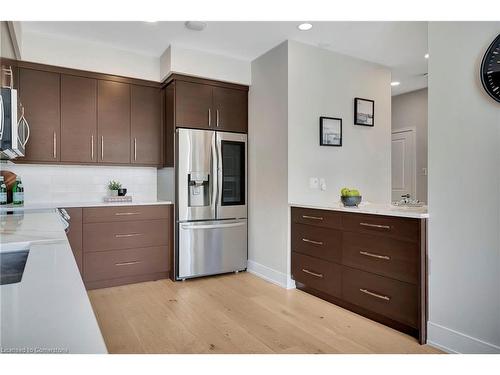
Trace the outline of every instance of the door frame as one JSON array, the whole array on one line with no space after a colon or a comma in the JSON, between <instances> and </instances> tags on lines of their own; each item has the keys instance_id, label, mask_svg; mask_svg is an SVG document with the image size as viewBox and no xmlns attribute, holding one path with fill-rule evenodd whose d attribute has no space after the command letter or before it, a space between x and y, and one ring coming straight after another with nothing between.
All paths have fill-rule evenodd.
<instances>
[{"instance_id":1,"label":"door frame","mask_svg":"<svg viewBox=\"0 0 500 375\"><path fill-rule=\"evenodd\" d=\"M411 198L416 199L417 195L417 166L416 143L416 127L405 127L403 128L395 129L391 130L391 164L392 162L392 136L396 134L404 133L408 133L408 132L412 134L412 139L411 144L412 142L413 165L413 169L411 186L413 194L412 194ZM391 184L391 202L392 200L392 182ZM392 166L391 168L391 182L392 180Z\"/></svg>"}]
</instances>

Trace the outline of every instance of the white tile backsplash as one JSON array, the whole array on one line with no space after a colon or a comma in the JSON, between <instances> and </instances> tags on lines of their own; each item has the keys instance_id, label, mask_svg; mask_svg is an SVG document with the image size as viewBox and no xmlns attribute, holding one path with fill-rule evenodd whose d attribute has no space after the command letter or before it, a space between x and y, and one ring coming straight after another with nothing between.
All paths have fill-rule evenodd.
<instances>
[{"instance_id":1,"label":"white tile backsplash","mask_svg":"<svg viewBox=\"0 0 500 375\"><path fill-rule=\"evenodd\" d=\"M95 202L102 201L104 196L108 194L107 185L110 180L117 180L121 182L123 187L127 189L127 195L132 195L135 201L153 201L157 199L157 169L153 167L126 167L98 166L56 165L29 164L24 165L9 162L0 164L1 170L8 170L20 176L23 182L25 190L25 203L51 202Z\"/></svg>"}]
</instances>

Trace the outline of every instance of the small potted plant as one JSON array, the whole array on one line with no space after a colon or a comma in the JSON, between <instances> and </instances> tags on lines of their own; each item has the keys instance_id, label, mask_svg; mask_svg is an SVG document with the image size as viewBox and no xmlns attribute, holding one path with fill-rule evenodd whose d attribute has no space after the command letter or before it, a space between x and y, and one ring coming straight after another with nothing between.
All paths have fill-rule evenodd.
<instances>
[{"instance_id":1,"label":"small potted plant","mask_svg":"<svg viewBox=\"0 0 500 375\"><path fill-rule=\"evenodd\" d=\"M108 188L110 191L110 195L113 196L118 196L118 192L120 188L121 190L121 183L113 180L108 183Z\"/></svg>"}]
</instances>

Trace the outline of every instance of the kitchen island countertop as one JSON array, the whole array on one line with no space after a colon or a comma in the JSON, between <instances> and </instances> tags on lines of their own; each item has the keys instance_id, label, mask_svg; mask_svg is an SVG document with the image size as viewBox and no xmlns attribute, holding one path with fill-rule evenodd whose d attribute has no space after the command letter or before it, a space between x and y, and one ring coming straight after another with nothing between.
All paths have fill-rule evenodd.
<instances>
[{"instance_id":1,"label":"kitchen island countertop","mask_svg":"<svg viewBox=\"0 0 500 375\"><path fill-rule=\"evenodd\" d=\"M0 251L5 252L13 249L30 248L21 282L0 286L1 303L0 308L0 353L108 353L67 238L61 221L54 209L34 212L18 212L7 215L0 215Z\"/></svg>"}]
</instances>

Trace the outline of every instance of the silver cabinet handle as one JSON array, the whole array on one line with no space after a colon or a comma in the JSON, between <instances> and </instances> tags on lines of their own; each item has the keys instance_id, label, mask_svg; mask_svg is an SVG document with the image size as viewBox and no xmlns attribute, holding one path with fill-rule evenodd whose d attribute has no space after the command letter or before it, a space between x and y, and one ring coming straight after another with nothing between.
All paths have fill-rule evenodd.
<instances>
[{"instance_id":1,"label":"silver cabinet handle","mask_svg":"<svg viewBox=\"0 0 500 375\"><path fill-rule=\"evenodd\" d=\"M211 124L211 110L209 107L208 112L208 125L210 128Z\"/></svg>"},{"instance_id":2,"label":"silver cabinet handle","mask_svg":"<svg viewBox=\"0 0 500 375\"><path fill-rule=\"evenodd\" d=\"M134 139L134 160L138 159L137 158L137 141L135 137Z\"/></svg>"},{"instance_id":3,"label":"silver cabinet handle","mask_svg":"<svg viewBox=\"0 0 500 375\"><path fill-rule=\"evenodd\" d=\"M302 272L306 273L310 275L314 276L318 278L322 278L324 277L323 274L316 273L306 269L302 269Z\"/></svg>"},{"instance_id":4,"label":"silver cabinet handle","mask_svg":"<svg viewBox=\"0 0 500 375\"><path fill-rule=\"evenodd\" d=\"M375 293L370 291L362 288L358 290L363 293L374 297L380 299L387 301L390 301L391 298L387 296Z\"/></svg>"},{"instance_id":5,"label":"silver cabinet handle","mask_svg":"<svg viewBox=\"0 0 500 375\"><path fill-rule=\"evenodd\" d=\"M105 159L103 158L104 146L104 140L102 135L101 138L101 160Z\"/></svg>"},{"instance_id":6,"label":"silver cabinet handle","mask_svg":"<svg viewBox=\"0 0 500 375\"><path fill-rule=\"evenodd\" d=\"M323 245L324 243L320 241L316 241L304 238L302 238L302 241L305 242L317 245Z\"/></svg>"},{"instance_id":7,"label":"silver cabinet handle","mask_svg":"<svg viewBox=\"0 0 500 375\"><path fill-rule=\"evenodd\" d=\"M374 228L390 230L391 228L390 226L386 225L373 224L362 222L361 221L360 226L362 226Z\"/></svg>"},{"instance_id":8,"label":"silver cabinet handle","mask_svg":"<svg viewBox=\"0 0 500 375\"><path fill-rule=\"evenodd\" d=\"M91 138L91 160L95 159L94 158L94 136L92 133Z\"/></svg>"},{"instance_id":9,"label":"silver cabinet handle","mask_svg":"<svg viewBox=\"0 0 500 375\"><path fill-rule=\"evenodd\" d=\"M305 219L318 220L322 220L320 221L324 220L323 217L319 217L304 215L302 215L302 218Z\"/></svg>"},{"instance_id":10,"label":"silver cabinet handle","mask_svg":"<svg viewBox=\"0 0 500 375\"><path fill-rule=\"evenodd\" d=\"M137 212L119 212L114 214L116 215L114 216L120 216L137 215L141 213Z\"/></svg>"},{"instance_id":11,"label":"silver cabinet handle","mask_svg":"<svg viewBox=\"0 0 500 375\"><path fill-rule=\"evenodd\" d=\"M219 127L219 111L217 108L216 113L216 127Z\"/></svg>"},{"instance_id":12,"label":"silver cabinet handle","mask_svg":"<svg viewBox=\"0 0 500 375\"><path fill-rule=\"evenodd\" d=\"M125 262L115 263L116 266L122 266L133 265L138 264L143 262L141 261L128 261L130 262Z\"/></svg>"},{"instance_id":13,"label":"silver cabinet handle","mask_svg":"<svg viewBox=\"0 0 500 375\"><path fill-rule=\"evenodd\" d=\"M380 259L386 260L390 260L391 258L389 256L376 254L365 251L359 251L359 254L370 257Z\"/></svg>"},{"instance_id":14,"label":"silver cabinet handle","mask_svg":"<svg viewBox=\"0 0 500 375\"><path fill-rule=\"evenodd\" d=\"M132 233L130 234L117 234L116 233L115 238L124 238L140 236L142 235L139 233Z\"/></svg>"},{"instance_id":15,"label":"silver cabinet handle","mask_svg":"<svg viewBox=\"0 0 500 375\"><path fill-rule=\"evenodd\" d=\"M54 130L53 135L53 158L56 158L57 157L57 153L56 149L57 145L56 133Z\"/></svg>"}]
</instances>

